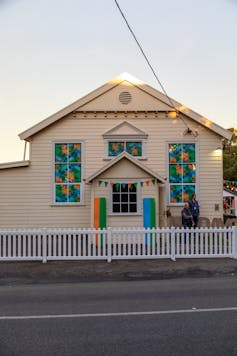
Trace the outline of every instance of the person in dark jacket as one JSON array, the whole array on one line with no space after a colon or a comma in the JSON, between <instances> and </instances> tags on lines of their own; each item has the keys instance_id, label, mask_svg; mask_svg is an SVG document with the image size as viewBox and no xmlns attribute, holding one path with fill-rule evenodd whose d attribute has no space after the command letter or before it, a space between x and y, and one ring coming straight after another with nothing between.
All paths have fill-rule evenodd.
<instances>
[{"instance_id":1,"label":"person in dark jacket","mask_svg":"<svg viewBox=\"0 0 237 356\"><path fill-rule=\"evenodd\" d=\"M184 206L184 207L181 212L182 220L182 224L184 227L185 228L190 228L194 226L194 223L192 213L188 202L186 202Z\"/></svg>"},{"instance_id":2,"label":"person in dark jacket","mask_svg":"<svg viewBox=\"0 0 237 356\"><path fill-rule=\"evenodd\" d=\"M193 194L191 200L190 199L189 204L193 219L194 223L194 228L196 228L198 224L200 211L200 207L198 201L196 200L196 196L197 195Z\"/></svg>"}]
</instances>

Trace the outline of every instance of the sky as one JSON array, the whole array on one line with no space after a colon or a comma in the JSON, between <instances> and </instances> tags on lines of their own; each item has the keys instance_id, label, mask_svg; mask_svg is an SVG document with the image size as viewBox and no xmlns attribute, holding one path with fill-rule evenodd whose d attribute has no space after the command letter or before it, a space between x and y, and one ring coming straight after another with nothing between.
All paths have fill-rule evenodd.
<instances>
[{"instance_id":1,"label":"sky","mask_svg":"<svg viewBox=\"0 0 237 356\"><path fill-rule=\"evenodd\" d=\"M0 0L0 118L1 122L0 139L0 163L23 160L24 144L17 135L122 73L127 72L157 89L162 91L144 59L118 10L114 0ZM224 128L237 127L237 112L235 108L237 100L237 0L117 0L166 91L169 96L205 116Z\"/></svg>"}]
</instances>

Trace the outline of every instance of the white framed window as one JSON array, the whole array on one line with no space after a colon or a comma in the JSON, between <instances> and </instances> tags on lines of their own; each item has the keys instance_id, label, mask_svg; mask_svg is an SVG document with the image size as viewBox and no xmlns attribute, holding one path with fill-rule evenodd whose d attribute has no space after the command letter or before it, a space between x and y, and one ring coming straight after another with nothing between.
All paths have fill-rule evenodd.
<instances>
[{"instance_id":1,"label":"white framed window","mask_svg":"<svg viewBox=\"0 0 237 356\"><path fill-rule=\"evenodd\" d=\"M115 215L141 215L141 192L140 187L138 182L129 183L125 181L120 182L114 182L110 183L111 188L110 197L110 214Z\"/></svg>"},{"instance_id":2,"label":"white framed window","mask_svg":"<svg viewBox=\"0 0 237 356\"><path fill-rule=\"evenodd\" d=\"M69 142L66 141L62 142L53 142L53 203L59 205L63 205L67 204L72 205L81 205L83 202L83 184L82 175L83 171L82 160L82 152L83 146L82 142Z\"/></svg>"},{"instance_id":3,"label":"white framed window","mask_svg":"<svg viewBox=\"0 0 237 356\"><path fill-rule=\"evenodd\" d=\"M197 186L197 162L196 143L190 142L172 142L168 144L168 176L169 194L168 203L177 205L178 204L182 205L184 202L189 201L194 193L196 194Z\"/></svg>"}]
</instances>

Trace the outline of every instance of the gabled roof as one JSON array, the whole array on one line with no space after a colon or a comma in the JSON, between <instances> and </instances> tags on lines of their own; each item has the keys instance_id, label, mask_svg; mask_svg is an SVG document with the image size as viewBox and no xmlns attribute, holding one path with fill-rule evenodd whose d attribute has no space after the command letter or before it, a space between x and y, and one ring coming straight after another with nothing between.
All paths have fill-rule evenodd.
<instances>
[{"instance_id":1,"label":"gabled roof","mask_svg":"<svg viewBox=\"0 0 237 356\"><path fill-rule=\"evenodd\" d=\"M87 95L76 101L70 105L50 116L44 120L33 126L20 134L19 133L19 137L24 140L29 140L29 138L50 125L51 125L70 113L80 109L80 107L83 112L83 106L98 98L111 90L119 85L129 86L135 87L152 97L163 103L167 111L171 111L175 109L171 104L171 100L177 111L185 115L200 124L208 128L222 137L230 139L232 135L229 131L216 124L210 120L202 116L195 112L178 102L173 99L169 98L164 94L141 81L125 73L115 78L101 86Z\"/></svg>"},{"instance_id":2,"label":"gabled roof","mask_svg":"<svg viewBox=\"0 0 237 356\"><path fill-rule=\"evenodd\" d=\"M124 137L126 136L130 137L135 136L133 137L147 138L148 136L145 132L136 127L130 123L126 121L123 121L123 122L117 125L103 134L103 138L114 138L124 136ZM122 133L118 131L121 129L123 129L126 128L126 134L120 134Z\"/></svg>"},{"instance_id":3,"label":"gabled roof","mask_svg":"<svg viewBox=\"0 0 237 356\"><path fill-rule=\"evenodd\" d=\"M114 158L109 162L102 167L86 179L87 183L89 183L106 171L115 165L120 161L124 159L126 159L136 166L143 170L143 171L147 173L151 176L155 178L161 183L165 183L165 179L155 172L143 164L135 158L131 156L131 155L124 151L124 152Z\"/></svg>"}]
</instances>

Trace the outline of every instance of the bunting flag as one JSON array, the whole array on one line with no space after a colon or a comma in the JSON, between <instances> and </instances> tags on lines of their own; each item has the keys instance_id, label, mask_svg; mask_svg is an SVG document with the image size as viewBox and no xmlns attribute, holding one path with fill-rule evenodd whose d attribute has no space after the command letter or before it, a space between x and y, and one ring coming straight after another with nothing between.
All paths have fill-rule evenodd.
<instances>
[{"instance_id":1,"label":"bunting flag","mask_svg":"<svg viewBox=\"0 0 237 356\"><path fill-rule=\"evenodd\" d=\"M224 186L236 186L237 188L237 181L224 180L223 182Z\"/></svg>"},{"instance_id":2,"label":"bunting flag","mask_svg":"<svg viewBox=\"0 0 237 356\"><path fill-rule=\"evenodd\" d=\"M124 185L124 187L127 183L129 188L134 187L136 188L138 184L139 185L142 187L147 186L154 185L156 184L156 180L154 177L153 179L149 179L136 181L134 183L134 181L123 183L125 182L120 183L116 182L117 183L111 182L108 180L99 180L98 183L99 186L103 185L107 188L109 184L112 188L115 186L115 190L118 191L119 191L120 184Z\"/></svg>"},{"instance_id":3,"label":"bunting flag","mask_svg":"<svg viewBox=\"0 0 237 356\"><path fill-rule=\"evenodd\" d=\"M223 183L224 188L225 188L231 192L237 193L237 181L224 180Z\"/></svg>"}]
</instances>

